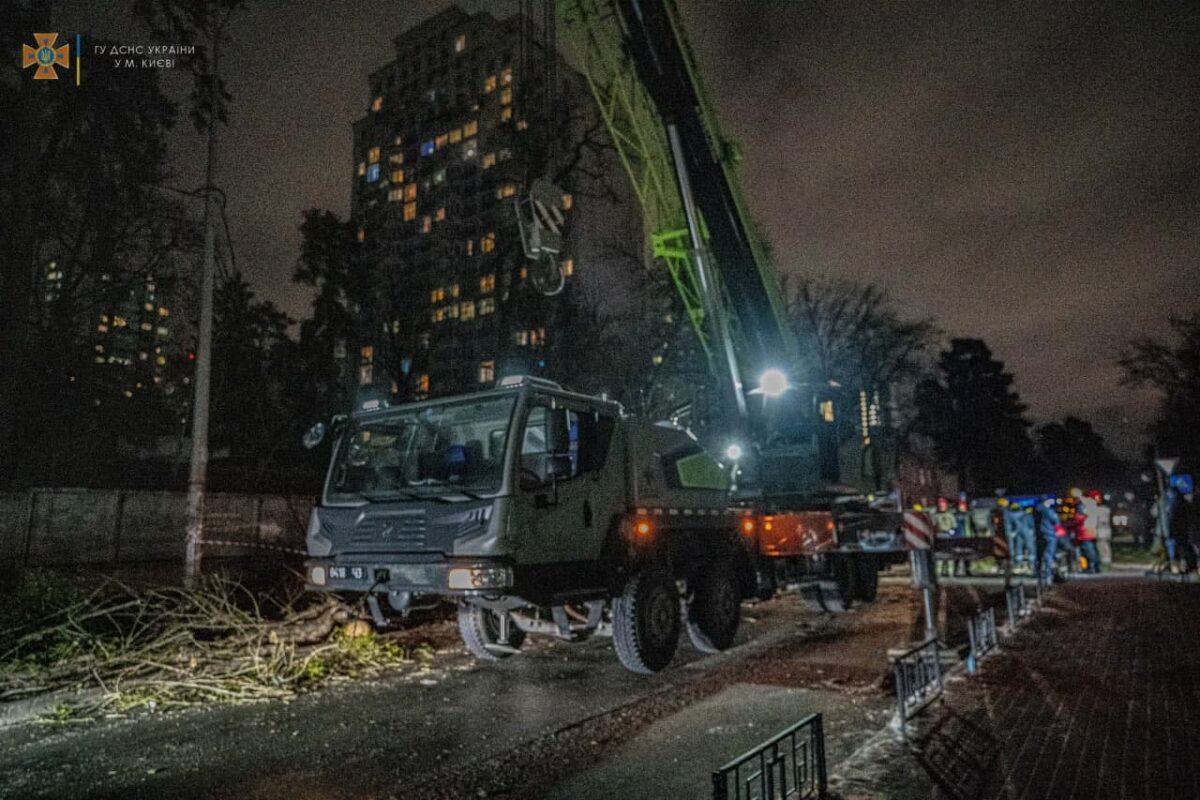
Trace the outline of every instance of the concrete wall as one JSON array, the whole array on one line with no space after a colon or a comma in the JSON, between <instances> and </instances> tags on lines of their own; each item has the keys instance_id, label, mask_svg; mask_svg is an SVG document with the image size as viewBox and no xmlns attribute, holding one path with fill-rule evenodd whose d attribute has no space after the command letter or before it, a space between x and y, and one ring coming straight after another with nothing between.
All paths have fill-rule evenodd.
<instances>
[{"instance_id":1,"label":"concrete wall","mask_svg":"<svg viewBox=\"0 0 1200 800\"><path fill-rule=\"evenodd\" d=\"M0 493L0 567L22 567L87 564L125 564L183 561L186 497L183 492L74 489L34 489L26 492ZM304 533L312 503L311 497L232 494L209 494L206 500L204 558L241 557L284 553L284 549L303 550Z\"/></svg>"}]
</instances>

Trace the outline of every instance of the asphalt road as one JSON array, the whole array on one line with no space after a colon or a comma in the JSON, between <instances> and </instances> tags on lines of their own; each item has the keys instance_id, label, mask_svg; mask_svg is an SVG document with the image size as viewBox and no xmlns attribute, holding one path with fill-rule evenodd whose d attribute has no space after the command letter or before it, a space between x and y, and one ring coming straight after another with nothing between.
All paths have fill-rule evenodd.
<instances>
[{"instance_id":1,"label":"asphalt road","mask_svg":"<svg viewBox=\"0 0 1200 800\"><path fill-rule=\"evenodd\" d=\"M286 703L224 706L72 724L35 724L0 730L0 798L130 798L281 799L458 798L476 796L523 798L551 795L553 788L610 759L638 759L625 745L658 721L670 728L671 718L736 686L761 685L834 692L811 703L843 712L837 737L842 756L879 725L889 698L880 685L888 646L903 644L914 627L917 600L905 585L888 585L873 606L834 616L808 613L793 594L747 608L738 646L718 656L702 656L683 643L672 667L653 676L633 675L620 666L607 638L579 644L538 642L507 662L476 664L457 646L439 651L431 667L333 686ZM857 712L839 700L841 691L867 700Z\"/></svg>"}]
</instances>

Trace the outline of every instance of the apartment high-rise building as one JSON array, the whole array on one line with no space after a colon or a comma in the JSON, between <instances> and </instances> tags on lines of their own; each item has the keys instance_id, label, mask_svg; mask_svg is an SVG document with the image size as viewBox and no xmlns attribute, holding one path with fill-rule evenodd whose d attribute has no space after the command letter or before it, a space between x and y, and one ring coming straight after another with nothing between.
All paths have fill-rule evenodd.
<instances>
[{"instance_id":1,"label":"apartment high-rise building","mask_svg":"<svg viewBox=\"0 0 1200 800\"><path fill-rule=\"evenodd\" d=\"M517 16L499 21L488 13L469 14L453 6L394 38L395 60L371 74L366 115L354 124L352 215L365 263L377 289L375 306L363 310L363 338L357 349L357 385L404 399L469 391L492 384L506 373L544 373L555 312L562 297L544 297L530 287L513 205L526 187L546 170L545 141L564 134L547 126L542 71L522 64L546 64L540 45L527 34ZM570 282L576 265L568 248L561 261ZM562 102L591 101L581 90Z\"/></svg>"}]
</instances>

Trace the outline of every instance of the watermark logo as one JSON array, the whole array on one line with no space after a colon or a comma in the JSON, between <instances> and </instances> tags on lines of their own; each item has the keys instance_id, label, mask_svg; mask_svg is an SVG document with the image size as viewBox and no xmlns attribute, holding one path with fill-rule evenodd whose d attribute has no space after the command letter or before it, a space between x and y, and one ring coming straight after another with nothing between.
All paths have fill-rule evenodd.
<instances>
[{"instance_id":1,"label":"watermark logo","mask_svg":"<svg viewBox=\"0 0 1200 800\"><path fill-rule=\"evenodd\" d=\"M69 44L56 46L59 34L55 33L35 33L34 38L37 46L23 45L23 56L22 60L23 68L27 69L32 67L36 68L34 80L58 80L57 67L69 70L70 66Z\"/></svg>"}]
</instances>

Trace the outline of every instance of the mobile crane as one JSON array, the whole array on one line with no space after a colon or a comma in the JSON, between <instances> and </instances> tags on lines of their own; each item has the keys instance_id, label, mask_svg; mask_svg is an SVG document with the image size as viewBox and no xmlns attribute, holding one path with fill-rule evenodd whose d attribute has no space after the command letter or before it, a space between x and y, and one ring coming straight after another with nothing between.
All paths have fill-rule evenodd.
<instances>
[{"instance_id":1,"label":"mobile crane","mask_svg":"<svg viewBox=\"0 0 1200 800\"><path fill-rule=\"evenodd\" d=\"M742 598L772 594L778 582L805 576L826 605L873 598L880 560L905 554L897 517L871 508L862 491L837 484L838 445L820 411L823 392L789 385L799 355L785 318L774 271L749 229L727 151L702 91L672 3L659 0L561 0L556 7L640 203L653 256L668 269L723 392L728 437L747 445L737 490L731 488L739 466L713 458L689 430L631 415L611 400L572 393L546 380L517 376L470 395L356 412L341 422L325 489L307 530L306 586L315 591L364 592L377 621L384 621L380 599L401 614L437 598L454 598L463 642L480 659L513 656L530 633L572 641L609 634L622 664L636 672L656 672L671 662L683 629L702 652L724 650L736 639ZM516 205L527 255L544 272L534 284L557 292L555 193L542 182ZM320 441L325 429L314 425L308 444Z\"/></svg>"}]
</instances>

